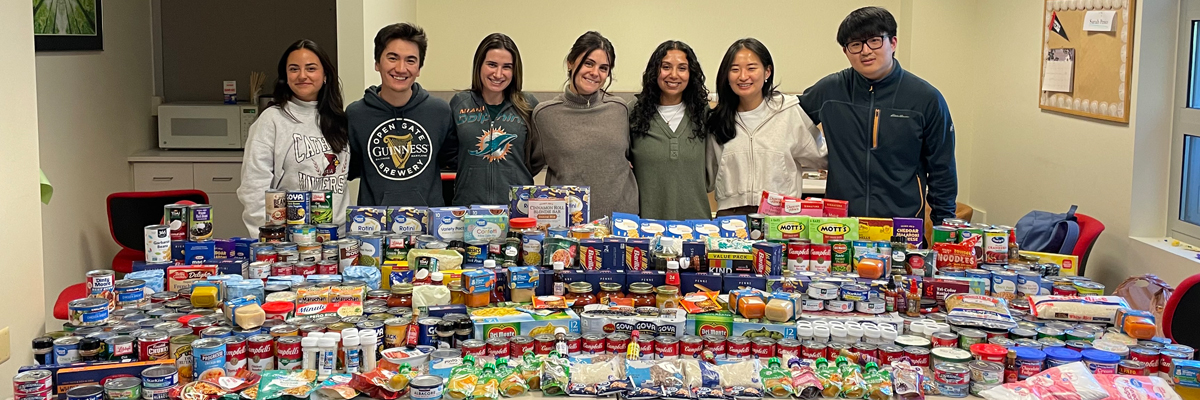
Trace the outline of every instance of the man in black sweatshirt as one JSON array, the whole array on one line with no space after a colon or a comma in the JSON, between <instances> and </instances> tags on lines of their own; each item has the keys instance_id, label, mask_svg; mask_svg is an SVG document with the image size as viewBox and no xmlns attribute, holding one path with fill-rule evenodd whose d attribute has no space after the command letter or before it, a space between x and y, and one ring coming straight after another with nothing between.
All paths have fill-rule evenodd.
<instances>
[{"instance_id":1,"label":"man in black sweatshirt","mask_svg":"<svg viewBox=\"0 0 1200 400\"><path fill-rule=\"evenodd\" d=\"M829 149L829 170L826 197L849 201L849 215L868 217L923 217L926 201L931 209L930 219L937 225L942 219L955 217L957 182L954 148L954 128L946 102L940 92L926 81L902 69L894 56L898 43L896 36L897 24L891 13L880 7L864 7L850 13L840 25L836 38L852 68L829 74L799 96L801 106L813 121L821 124Z\"/></svg>"},{"instance_id":2,"label":"man in black sweatshirt","mask_svg":"<svg viewBox=\"0 0 1200 400\"><path fill-rule=\"evenodd\" d=\"M444 206L440 167L453 165L457 147L453 121L449 106L445 101L432 97L416 82L424 63L427 44L425 33L420 27L406 23L398 23L383 27L374 39L375 69L380 73L381 85L367 88L363 98L347 107L351 154L349 179L361 178L357 205L370 206Z\"/></svg>"}]
</instances>

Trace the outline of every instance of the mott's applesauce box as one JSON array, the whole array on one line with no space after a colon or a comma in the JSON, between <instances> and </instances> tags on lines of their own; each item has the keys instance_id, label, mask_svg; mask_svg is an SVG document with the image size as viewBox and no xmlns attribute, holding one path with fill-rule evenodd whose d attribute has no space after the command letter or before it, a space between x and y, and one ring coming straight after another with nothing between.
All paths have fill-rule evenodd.
<instances>
[{"instance_id":1,"label":"mott's applesauce box","mask_svg":"<svg viewBox=\"0 0 1200 400\"><path fill-rule=\"evenodd\" d=\"M920 248L924 241L924 220L920 218L911 218L897 217L892 219L893 235L903 236L907 244L916 248ZM860 232L861 230L861 218L860 220ZM890 238L886 239L890 241Z\"/></svg>"},{"instance_id":2,"label":"mott's applesauce box","mask_svg":"<svg viewBox=\"0 0 1200 400\"><path fill-rule=\"evenodd\" d=\"M1058 265L1060 269L1060 275L1067 276L1078 276L1078 256L1040 252L1026 251L1022 250L1018 253L1022 255L1034 256L1039 257L1041 263L1052 263Z\"/></svg>"},{"instance_id":3,"label":"mott's applesauce box","mask_svg":"<svg viewBox=\"0 0 1200 400\"><path fill-rule=\"evenodd\" d=\"M511 218L528 217L528 200L532 197L534 190L539 186L527 185L513 186L510 189L510 196L509 213Z\"/></svg>"},{"instance_id":4,"label":"mott's applesauce box","mask_svg":"<svg viewBox=\"0 0 1200 400\"><path fill-rule=\"evenodd\" d=\"M792 215L790 216L765 216L764 221L767 240L782 240L808 238L809 234L807 228L810 218L809 216L801 215Z\"/></svg>"},{"instance_id":5,"label":"mott's applesauce box","mask_svg":"<svg viewBox=\"0 0 1200 400\"><path fill-rule=\"evenodd\" d=\"M429 233L441 241L464 240L465 225L464 218L468 214L468 209L464 207L454 206L449 207L435 207L429 209L429 224L428 229Z\"/></svg>"},{"instance_id":6,"label":"mott's applesauce box","mask_svg":"<svg viewBox=\"0 0 1200 400\"><path fill-rule=\"evenodd\" d=\"M581 333L579 316L570 309L543 316L528 314L509 307L489 307L475 309L470 312L471 318L475 325L475 338L485 340L493 338L509 338L522 335L534 336L542 334L553 334L556 327L564 327L568 333Z\"/></svg>"},{"instance_id":7,"label":"mott's applesauce box","mask_svg":"<svg viewBox=\"0 0 1200 400\"><path fill-rule=\"evenodd\" d=\"M857 218L847 217L843 218L839 217L822 217L820 218L810 218L807 228L809 232L809 238L812 243L822 244L827 243L832 240L859 240L859 226Z\"/></svg>"},{"instance_id":8,"label":"mott's applesauce box","mask_svg":"<svg viewBox=\"0 0 1200 400\"><path fill-rule=\"evenodd\" d=\"M506 237L508 229L508 216L503 214L497 215L490 214L480 215L468 214L463 218L464 224L464 241L468 243L483 241L489 241Z\"/></svg>"},{"instance_id":9,"label":"mott's applesauce box","mask_svg":"<svg viewBox=\"0 0 1200 400\"><path fill-rule=\"evenodd\" d=\"M893 235L893 220L889 218L870 218L858 217L859 227L859 240L878 241L886 241L890 242Z\"/></svg>"},{"instance_id":10,"label":"mott's applesauce box","mask_svg":"<svg viewBox=\"0 0 1200 400\"><path fill-rule=\"evenodd\" d=\"M348 234L354 232L379 232L385 230L387 219L387 211L386 207L355 206L348 206L346 210L347 215L346 220L347 227L346 228Z\"/></svg>"},{"instance_id":11,"label":"mott's applesauce box","mask_svg":"<svg viewBox=\"0 0 1200 400\"><path fill-rule=\"evenodd\" d=\"M421 207L400 206L398 207L388 207L387 220L389 223L391 232L400 233L404 233L425 234L428 230L428 207Z\"/></svg>"}]
</instances>

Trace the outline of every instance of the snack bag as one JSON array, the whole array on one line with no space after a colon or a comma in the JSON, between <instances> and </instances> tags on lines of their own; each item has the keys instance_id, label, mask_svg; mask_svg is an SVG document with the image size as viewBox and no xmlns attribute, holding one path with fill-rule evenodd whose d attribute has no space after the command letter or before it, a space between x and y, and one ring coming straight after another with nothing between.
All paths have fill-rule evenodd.
<instances>
[{"instance_id":1,"label":"snack bag","mask_svg":"<svg viewBox=\"0 0 1200 400\"><path fill-rule=\"evenodd\" d=\"M463 363L451 369L450 376L445 385L445 393L447 397L456 400L464 400L468 399L472 396L479 381L479 372L475 366L475 358L469 354L463 357Z\"/></svg>"},{"instance_id":2,"label":"snack bag","mask_svg":"<svg viewBox=\"0 0 1200 400\"><path fill-rule=\"evenodd\" d=\"M839 396L842 392L843 382L841 370L835 366L830 364L825 358L821 357L816 360L814 364L814 369L822 388L821 395L827 398L834 398Z\"/></svg>"},{"instance_id":3,"label":"snack bag","mask_svg":"<svg viewBox=\"0 0 1200 400\"><path fill-rule=\"evenodd\" d=\"M805 400L816 399L820 397L823 387L820 380L811 367L806 365L798 358L791 358L788 363L791 373L793 390L796 397Z\"/></svg>"},{"instance_id":4,"label":"snack bag","mask_svg":"<svg viewBox=\"0 0 1200 400\"><path fill-rule=\"evenodd\" d=\"M558 351L552 351L549 355L543 362L540 382L542 391L544 396L560 396L568 394L567 389L568 388L570 372L569 361L565 358L559 355Z\"/></svg>"},{"instance_id":5,"label":"snack bag","mask_svg":"<svg viewBox=\"0 0 1200 400\"><path fill-rule=\"evenodd\" d=\"M890 375L887 371L879 369L877 365L873 362L866 363L864 378L868 386L867 398L870 400L889 400L893 394L893 387Z\"/></svg>"},{"instance_id":6,"label":"snack bag","mask_svg":"<svg viewBox=\"0 0 1200 400\"><path fill-rule=\"evenodd\" d=\"M520 369L508 366L506 358L498 358L496 361L496 373L499 378L500 376L499 385L500 394L506 397L515 397L526 393L529 388L528 384L522 376Z\"/></svg>"},{"instance_id":7,"label":"snack bag","mask_svg":"<svg viewBox=\"0 0 1200 400\"><path fill-rule=\"evenodd\" d=\"M760 371L760 377L767 393L776 398L786 398L792 396L794 389L792 385L792 377L789 371L781 366L779 358L775 357L771 357L768 361L768 366Z\"/></svg>"},{"instance_id":8,"label":"snack bag","mask_svg":"<svg viewBox=\"0 0 1200 400\"><path fill-rule=\"evenodd\" d=\"M763 390L762 387L762 382L757 371L757 361L753 360L749 360L740 362L722 365L716 367L719 372L721 385L724 387L725 395L730 398L748 399L761 398Z\"/></svg>"},{"instance_id":9,"label":"snack bag","mask_svg":"<svg viewBox=\"0 0 1200 400\"><path fill-rule=\"evenodd\" d=\"M924 378L923 367L913 365L906 357L900 360L892 362L893 372L894 376L893 383L893 387L897 399L906 400L925 400L925 394L923 390Z\"/></svg>"},{"instance_id":10,"label":"snack bag","mask_svg":"<svg viewBox=\"0 0 1200 400\"><path fill-rule=\"evenodd\" d=\"M321 393L324 397L332 399L341 399L345 400L354 398L360 393L349 385L353 377L351 374L336 374L331 376L318 387L316 391Z\"/></svg>"},{"instance_id":11,"label":"snack bag","mask_svg":"<svg viewBox=\"0 0 1200 400\"><path fill-rule=\"evenodd\" d=\"M480 400L498 400L500 396L499 391L499 380L495 371L495 365L492 363L486 363L479 374L477 383L472 393L472 398Z\"/></svg>"},{"instance_id":12,"label":"snack bag","mask_svg":"<svg viewBox=\"0 0 1200 400\"><path fill-rule=\"evenodd\" d=\"M265 370L262 374L257 391L256 399L267 400L278 398L286 395L305 399L313 391L317 374L316 370Z\"/></svg>"},{"instance_id":13,"label":"snack bag","mask_svg":"<svg viewBox=\"0 0 1200 400\"><path fill-rule=\"evenodd\" d=\"M541 390L541 384L540 386L541 379L542 361L536 357L532 351L527 351L522 357L523 364L520 367L520 376L524 379L529 390Z\"/></svg>"},{"instance_id":14,"label":"snack bag","mask_svg":"<svg viewBox=\"0 0 1200 400\"><path fill-rule=\"evenodd\" d=\"M391 376L388 381L388 387L394 392L401 394L407 394L409 382L418 375L418 371L412 369L408 362L401 364L394 375Z\"/></svg>"},{"instance_id":15,"label":"snack bag","mask_svg":"<svg viewBox=\"0 0 1200 400\"><path fill-rule=\"evenodd\" d=\"M842 374L842 389L841 396L850 399L860 399L864 397L868 389L867 385L863 377L861 367L856 364L850 363L846 357L838 357L835 362Z\"/></svg>"}]
</instances>

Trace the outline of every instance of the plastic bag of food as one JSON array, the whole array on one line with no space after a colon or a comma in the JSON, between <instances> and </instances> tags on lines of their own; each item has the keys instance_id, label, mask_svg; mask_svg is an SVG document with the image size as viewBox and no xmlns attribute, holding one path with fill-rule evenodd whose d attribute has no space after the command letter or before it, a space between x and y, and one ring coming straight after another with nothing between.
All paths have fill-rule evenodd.
<instances>
[{"instance_id":1,"label":"plastic bag of food","mask_svg":"<svg viewBox=\"0 0 1200 400\"><path fill-rule=\"evenodd\" d=\"M893 374L893 387L897 399L906 400L925 400L925 395L923 390L924 380L924 373L922 367L913 365L907 358L903 358L892 362Z\"/></svg>"},{"instance_id":2,"label":"plastic bag of food","mask_svg":"<svg viewBox=\"0 0 1200 400\"><path fill-rule=\"evenodd\" d=\"M495 365L491 363L486 363L479 374L477 383L472 394L472 399L487 400L498 400L500 396L499 389L499 380L496 374Z\"/></svg>"},{"instance_id":3,"label":"plastic bag of food","mask_svg":"<svg viewBox=\"0 0 1200 400\"><path fill-rule=\"evenodd\" d=\"M680 360L659 360L651 368L651 373L654 383L660 386L662 393L662 397L666 399L683 400L689 400L691 397L692 388L685 383L682 366Z\"/></svg>"},{"instance_id":4,"label":"plastic bag of food","mask_svg":"<svg viewBox=\"0 0 1200 400\"><path fill-rule=\"evenodd\" d=\"M256 400L269 400L286 395L301 398L308 397L314 388L314 382L318 373L314 370L264 370L261 376L257 392Z\"/></svg>"},{"instance_id":5,"label":"plastic bag of food","mask_svg":"<svg viewBox=\"0 0 1200 400\"><path fill-rule=\"evenodd\" d=\"M1007 302L1001 298L965 293L955 293L945 297L945 303L947 311L947 317L959 318L960 324L973 327L991 329L1009 329L1016 326L1016 323L1008 312Z\"/></svg>"},{"instance_id":6,"label":"plastic bag of food","mask_svg":"<svg viewBox=\"0 0 1200 400\"><path fill-rule=\"evenodd\" d=\"M715 365L694 359L685 358L680 360L684 374L685 384L692 388L692 397L698 399L703 399L707 400L724 398L724 394L723 390L720 386L720 378L719 373L714 369Z\"/></svg>"},{"instance_id":7,"label":"plastic bag of food","mask_svg":"<svg viewBox=\"0 0 1200 400\"><path fill-rule=\"evenodd\" d=\"M773 357L768 360L768 366L760 370L760 377L765 389L765 392L775 398L784 398L792 396L794 392L790 371L780 365L780 361L777 357Z\"/></svg>"},{"instance_id":8,"label":"plastic bag of food","mask_svg":"<svg viewBox=\"0 0 1200 400\"><path fill-rule=\"evenodd\" d=\"M526 393L529 388L527 383L521 375L520 369L515 367L509 366L506 358L498 358L496 361L496 374L499 378L499 391L502 396L509 397L519 396Z\"/></svg>"},{"instance_id":9,"label":"plastic bag of food","mask_svg":"<svg viewBox=\"0 0 1200 400\"><path fill-rule=\"evenodd\" d=\"M475 360L473 356L468 355L463 357L463 363L451 369L450 376L446 383L444 392L446 396L454 400L464 400L469 399L474 392L475 388L479 381L479 372L475 365Z\"/></svg>"},{"instance_id":10,"label":"plastic bag of food","mask_svg":"<svg viewBox=\"0 0 1200 400\"><path fill-rule=\"evenodd\" d=\"M570 369L570 383L568 387L569 394L573 396L597 396L623 392L628 385L619 385L622 389L614 391L610 389L611 383L619 380L616 369L611 358L607 361L589 360L593 362L574 362Z\"/></svg>"},{"instance_id":11,"label":"plastic bag of food","mask_svg":"<svg viewBox=\"0 0 1200 400\"><path fill-rule=\"evenodd\" d=\"M1085 296L1081 297L1073 296L1045 295L1045 296L1029 296L1030 314L1041 319L1055 319L1076 322L1080 321L1091 322L1115 323L1117 311L1123 308L1129 308L1128 304L1124 298L1117 296Z\"/></svg>"},{"instance_id":12,"label":"plastic bag of food","mask_svg":"<svg viewBox=\"0 0 1200 400\"><path fill-rule=\"evenodd\" d=\"M540 384L544 396L553 396L568 395L567 388L569 384L570 369L569 360L561 356L556 351L552 351L542 362Z\"/></svg>"},{"instance_id":13,"label":"plastic bag of food","mask_svg":"<svg viewBox=\"0 0 1200 400\"><path fill-rule=\"evenodd\" d=\"M521 377L524 379L529 390L540 390L542 361L534 355L533 351L527 351L522 357L522 362L519 368Z\"/></svg>"},{"instance_id":14,"label":"plastic bag of food","mask_svg":"<svg viewBox=\"0 0 1200 400\"><path fill-rule=\"evenodd\" d=\"M833 398L837 397L842 393L843 381L843 377L840 369L822 357L817 359L814 364L814 370L818 378L822 388L821 395L827 398Z\"/></svg>"},{"instance_id":15,"label":"plastic bag of food","mask_svg":"<svg viewBox=\"0 0 1200 400\"><path fill-rule=\"evenodd\" d=\"M867 364L864 370L864 379L868 386L867 398L870 400L890 400L893 394L893 384L889 373L885 370L881 369L873 362Z\"/></svg>"},{"instance_id":16,"label":"plastic bag of food","mask_svg":"<svg viewBox=\"0 0 1200 400\"><path fill-rule=\"evenodd\" d=\"M980 396L988 400L1098 400L1108 398L1108 394L1089 370L1082 362L1074 362L1045 370L1029 377L1022 382L1005 384L980 392Z\"/></svg>"},{"instance_id":17,"label":"plastic bag of food","mask_svg":"<svg viewBox=\"0 0 1200 400\"><path fill-rule=\"evenodd\" d=\"M173 399L178 399L215 400L230 393L214 383L205 381L195 381L180 385L177 385L168 391L168 396Z\"/></svg>"},{"instance_id":18,"label":"plastic bag of food","mask_svg":"<svg viewBox=\"0 0 1200 400\"><path fill-rule=\"evenodd\" d=\"M373 399L393 400L407 394L408 389L406 381L403 392L397 392L392 389L392 379L398 374L392 370L397 368L393 367L383 367L367 372L358 374L354 374L348 385L352 388ZM408 363L403 363L401 367L407 367Z\"/></svg>"},{"instance_id":19,"label":"plastic bag of food","mask_svg":"<svg viewBox=\"0 0 1200 400\"><path fill-rule=\"evenodd\" d=\"M402 363L397 369L396 373L389 378L388 383L388 387L393 391L403 394L407 393L409 384L413 378L414 378L418 375L418 371L414 370L409 363Z\"/></svg>"},{"instance_id":20,"label":"plastic bag of food","mask_svg":"<svg viewBox=\"0 0 1200 400\"><path fill-rule=\"evenodd\" d=\"M823 387L820 380L817 376L812 367L804 364L801 360L794 358L789 361L789 368L791 373L793 390L796 397L802 400L809 400L819 398Z\"/></svg>"},{"instance_id":21,"label":"plastic bag of food","mask_svg":"<svg viewBox=\"0 0 1200 400\"><path fill-rule=\"evenodd\" d=\"M850 399L861 399L866 395L868 388L862 374L862 370L859 365L852 363L845 357L837 357L835 363L840 370L842 375L842 389L841 396Z\"/></svg>"},{"instance_id":22,"label":"plastic bag of food","mask_svg":"<svg viewBox=\"0 0 1200 400\"><path fill-rule=\"evenodd\" d=\"M651 369L654 365L654 361L642 360L626 360L626 367L625 365L626 376L632 389L624 396L626 400L633 400L652 399L660 397L662 394L661 388L655 384L652 374Z\"/></svg>"},{"instance_id":23,"label":"plastic bag of food","mask_svg":"<svg viewBox=\"0 0 1200 400\"><path fill-rule=\"evenodd\" d=\"M1093 376L1110 396L1107 400L1143 400L1147 399L1166 400L1177 400L1181 398L1166 380L1155 376L1114 375L1106 374L1099 374Z\"/></svg>"},{"instance_id":24,"label":"plastic bag of food","mask_svg":"<svg viewBox=\"0 0 1200 400\"><path fill-rule=\"evenodd\" d=\"M757 370L759 366L755 360L749 360L740 362L716 366L719 375L721 384L724 388L726 396L730 398L761 398L763 393L762 383Z\"/></svg>"},{"instance_id":25,"label":"plastic bag of food","mask_svg":"<svg viewBox=\"0 0 1200 400\"><path fill-rule=\"evenodd\" d=\"M357 396L359 392L349 385L354 376L351 374L336 374L331 376L317 387L316 391L322 394L324 397L332 399L351 399Z\"/></svg>"}]
</instances>

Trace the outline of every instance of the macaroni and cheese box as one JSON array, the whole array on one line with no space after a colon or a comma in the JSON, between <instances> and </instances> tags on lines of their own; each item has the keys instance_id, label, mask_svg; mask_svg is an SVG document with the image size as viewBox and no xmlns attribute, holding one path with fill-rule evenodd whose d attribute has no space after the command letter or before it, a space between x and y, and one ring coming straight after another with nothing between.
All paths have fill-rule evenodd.
<instances>
[{"instance_id":1,"label":"macaroni and cheese box","mask_svg":"<svg viewBox=\"0 0 1200 400\"><path fill-rule=\"evenodd\" d=\"M696 236L693 225L687 221L666 221L666 229L663 235L668 237L681 238L687 240L694 239Z\"/></svg>"},{"instance_id":2,"label":"macaroni and cheese box","mask_svg":"<svg viewBox=\"0 0 1200 400\"><path fill-rule=\"evenodd\" d=\"M1045 263L1053 263L1060 267L1060 275L1065 276L1078 276L1078 264L1079 260L1078 256L1072 255L1059 254L1027 251L1022 250L1018 253L1025 255L1035 256L1040 258L1040 262Z\"/></svg>"},{"instance_id":3,"label":"macaroni and cheese box","mask_svg":"<svg viewBox=\"0 0 1200 400\"><path fill-rule=\"evenodd\" d=\"M730 216L718 217L715 221L720 230L720 237L746 239L748 236L748 226L746 216L742 215L737 215L735 216Z\"/></svg>"},{"instance_id":4,"label":"macaroni and cheese box","mask_svg":"<svg viewBox=\"0 0 1200 400\"><path fill-rule=\"evenodd\" d=\"M924 241L924 220L920 218L915 218L897 217L892 219L893 231L893 235L904 236L907 244L915 248L922 248Z\"/></svg>"},{"instance_id":5,"label":"macaroni and cheese box","mask_svg":"<svg viewBox=\"0 0 1200 400\"><path fill-rule=\"evenodd\" d=\"M693 227L693 230L697 238L708 236L719 237L720 235L720 229L717 224L710 220L689 220Z\"/></svg>"},{"instance_id":6,"label":"macaroni and cheese box","mask_svg":"<svg viewBox=\"0 0 1200 400\"><path fill-rule=\"evenodd\" d=\"M640 219L639 230L640 237L652 237L665 235L666 229L666 223L663 221L652 219Z\"/></svg>"},{"instance_id":7,"label":"macaroni and cheese box","mask_svg":"<svg viewBox=\"0 0 1200 400\"><path fill-rule=\"evenodd\" d=\"M637 215L617 212L613 212L611 222L612 230L612 235L615 236L629 238L636 238L641 237L639 230L640 219Z\"/></svg>"},{"instance_id":8,"label":"macaroni and cheese box","mask_svg":"<svg viewBox=\"0 0 1200 400\"><path fill-rule=\"evenodd\" d=\"M465 226L464 217L468 214L468 209L464 207L451 206L449 207L435 207L429 209L429 233L438 239L443 241L464 240Z\"/></svg>"},{"instance_id":9,"label":"macaroni and cheese box","mask_svg":"<svg viewBox=\"0 0 1200 400\"><path fill-rule=\"evenodd\" d=\"M389 231L397 233L403 233L424 234L427 232L429 220L429 211L427 207L417 207L402 206L398 207L388 207L387 212L387 221L389 221Z\"/></svg>"},{"instance_id":10,"label":"macaroni and cheese box","mask_svg":"<svg viewBox=\"0 0 1200 400\"><path fill-rule=\"evenodd\" d=\"M889 218L868 218L858 217L859 229L859 240L878 241L885 241L890 242L893 235L893 220Z\"/></svg>"}]
</instances>

